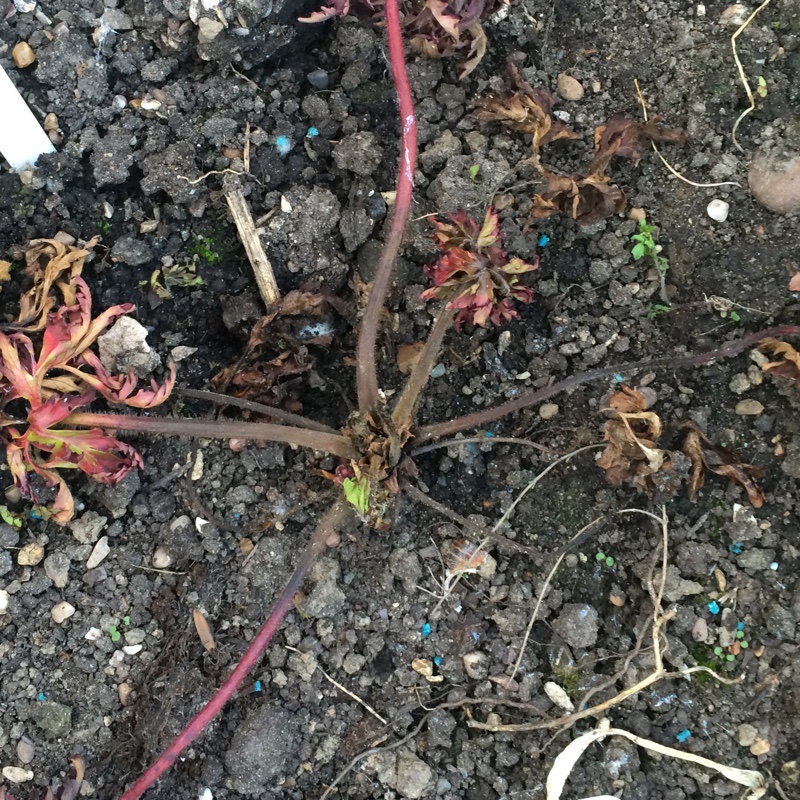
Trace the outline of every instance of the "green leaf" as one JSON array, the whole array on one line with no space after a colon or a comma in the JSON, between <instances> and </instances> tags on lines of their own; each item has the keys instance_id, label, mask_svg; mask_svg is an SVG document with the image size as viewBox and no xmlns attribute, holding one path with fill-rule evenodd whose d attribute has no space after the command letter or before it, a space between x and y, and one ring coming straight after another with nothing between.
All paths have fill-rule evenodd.
<instances>
[{"instance_id":1,"label":"green leaf","mask_svg":"<svg viewBox=\"0 0 800 800\"><path fill-rule=\"evenodd\" d=\"M606 557L604 553L599 551L596 555L596 559L598 562L603 561Z\"/></svg>"},{"instance_id":2,"label":"green leaf","mask_svg":"<svg viewBox=\"0 0 800 800\"><path fill-rule=\"evenodd\" d=\"M9 511L8 507L4 505L0 505L0 516L4 522L16 528L21 528L23 523L21 518Z\"/></svg>"},{"instance_id":3,"label":"green leaf","mask_svg":"<svg viewBox=\"0 0 800 800\"><path fill-rule=\"evenodd\" d=\"M647 249L643 243L640 242L634 246L632 251L632 255L635 260L639 260L645 256Z\"/></svg>"},{"instance_id":4,"label":"green leaf","mask_svg":"<svg viewBox=\"0 0 800 800\"><path fill-rule=\"evenodd\" d=\"M472 182L476 182L478 174L480 170L480 164L472 164L469 169L469 175Z\"/></svg>"},{"instance_id":5,"label":"green leaf","mask_svg":"<svg viewBox=\"0 0 800 800\"><path fill-rule=\"evenodd\" d=\"M740 315L735 311L731 311L729 314L731 320L738 322L741 320Z\"/></svg>"},{"instance_id":6,"label":"green leaf","mask_svg":"<svg viewBox=\"0 0 800 800\"><path fill-rule=\"evenodd\" d=\"M118 642L121 638L121 634L115 625L111 625L109 628L109 632L112 642Z\"/></svg>"},{"instance_id":7,"label":"green leaf","mask_svg":"<svg viewBox=\"0 0 800 800\"><path fill-rule=\"evenodd\" d=\"M760 98L766 98L768 93L766 79L762 76L758 76L758 82L757 93Z\"/></svg>"},{"instance_id":8,"label":"green leaf","mask_svg":"<svg viewBox=\"0 0 800 800\"><path fill-rule=\"evenodd\" d=\"M368 477L363 476L359 479L347 478L343 480L342 485L346 500L353 505L360 514L365 517L369 510L369 491L370 485Z\"/></svg>"},{"instance_id":9,"label":"green leaf","mask_svg":"<svg viewBox=\"0 0 800 800\"><path fill-rule=\"evenodd\" d=\"M615 559L610 556L605 557L605 562L608 567L613 567L615 563Z\"/></svg>"},{"instance_id":10,"label":"green leaf","mask_svg":"<svg viewBox=\"0 0 800 800\"><path fill-rule=\"evenodd\" d=\"M123 624L127 626L130 625L130 616L125 615L127 616L123 617Z\"/></svg>"}]
</instances>

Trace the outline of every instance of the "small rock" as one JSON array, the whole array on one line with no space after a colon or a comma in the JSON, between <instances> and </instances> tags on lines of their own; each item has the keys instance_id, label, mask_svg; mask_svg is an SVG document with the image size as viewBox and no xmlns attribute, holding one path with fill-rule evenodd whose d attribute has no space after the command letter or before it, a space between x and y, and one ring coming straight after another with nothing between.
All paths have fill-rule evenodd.
<instances>
[{"instance_id":1,"label":"small rock","mask_svg":"<svg viewBox=\"0 0 800 800\"><path fill-rule=\"evenodd\" d=\"M131 686L126 683L122 683L117 686L118 694L121 705L127 706L130 698L133 691Z\"/></svg>"},{"instance_id":2,"label":"small rock","mask_svg":"<svg viewBox=\"0 0 800 800\"><path fill-rule=\"evenodd\" d=\"M67 584L70 565L70 559L63 553L59 552L55 552L46 557L44 563L45 574L51 579L57 588L64 588Z\"/></svg>"},{"instance_id":3,"label":"small rock","mask_svg":"<svg viewBox=\"0 0 800 800\"><path fill-rule=\"evenodd\" d=\"M21 763L28 764L32 761L35 755L35 747L32 741L27 737L23 736L18 742L16 748L17 757Z\"/></svg>"},{"instance_id":4,"label":"small rock","mask_svg":"<svg viewBox=\"0 0 800 800\"><path fill-rule=\"evenodd\" d=\"M571 76L565 73L560 73L557 77L557 90L559 95L566 100L571 101L578 101L584 96L584 88L578 80Z\"/></svg>"},{"instance_id":5,"label":"small rock","mask_svg":"<svg viewBox=\"0 0 800 800\"><path fill-rule=\"evenodd\" d=\"M749 10L747 6L741 3L736 3L727 7L722 13L719 20L721 25L738 28L745 22L749 15Z\"/></svg>"},{"instance_id":6,"label":"small rock","mask_svg":"<svg viewBox=\"0 0 800 800\"><path fill-rule=\"evenodd\" d=\"M207 44L213 41L218 37L225 27L221 21L205 17L201 17L198 22L198 43L203 44Z\"/></svg>"},{"instance_id":7,"label":"small rock","mask_svg":"<svg viewBox=\"0 0 800 800\"><path fill-rule=\"evenodd\" d=\"M108 536L102 536L97 542L86 564L86 569L93 569L98 566L106 558L110 552L110 546L108 542Z\"/></svg>"},{"instance_id":8,"label":"small rock","mask_svg":"<svg viewBox=\"0 0 800 800\"><path fill-rule=\"evenodd\" d=\"M738 373L734 375L729 384L730 390L735 394L740 395L752 388L752 384L746 373Z\"/></svg>"},{"instance_id":9,"label":"small rock","mask_svg":"<svg viewBox=\"0 0 800 800\"><path fill-rule=\"evenodd\" d=\"M46 701L34 704L32 711L32 717L40 729L51 736L56 738L64 736L69 733L72 727L72 711L70 707L53 701Z\"/></svg>"},{"instance_id":10,"label":"small rock","mask_svg":"<svg viewBox=\"0 0 800 800\"><path fill-rule=\"evenodd\" d=\"M800 212L800 156L785 158L773 157L764 153L759 153L753 158L748 175L749 188L756 200L768 209L779 214L791 214Z\"/></svg>"},{"instance_id":11,"label":"small rock","mask_svg":"<svg viewBox=\"0 0 800 800\"><path fill-rule=\"evenodd\" d=\"M152 557L152 566L157 569L166 569L173 565L174 559L172 552L166 546L160 545L155 550Z\"/></svg>"},{"instance_id":12,"label":"small rock","mask_svg":"<svg viewBox=\"0 0 800 800\"><path fill-rule=\"evenodd\" d=\"M100 515L93 511L88 511L80 518L72 521L69 526L73 536L80 544L91 544L97 541L100 532L107 523L107 518Z\"/></svg>"},{"instance_id":13,"label":"small rock","mask_svg":"<svg viewBox=\"0 0 800 800\"><path fill-rule=\"evenodd\" d=\"M13 570L13 559L10 553L5 550L0 550L0 576L7 574Z\"/></svg>"},{"instance_id":14,"label":"small rock","mask_svg":"<svg viewBox=\"0 0 800 800\"><path fill-rule=\"evenodd\" d=\"M596 642L599 628L599 618L596 609L587 604L565 604L559 616L553 623L553 630L571 647L583 649L593 646Z\"/></svg>"},{"instance_id":15,"label":"small rock","mask_svg":"<svg viewBox=\"0 0 800 800\"><path fill-rule=\"evenodd\" d=\"M146 340L148 331L143 325L130 317L125 316L118 319L109 331L98 338L99 357L103 365L113 373L126 374L131 367L139 378L146 378L160 363L160 357L152 349Z\"/></svg>"},{"instance_id":16,"label":"small rock","mask_svg":"<svg viewBox=\"0 0 800 800\"><path fill-rule=\"evenodd\" d=\"M110 253L112 261L125 263L131 266L140 266L146 264L153 259L153 251L149 244L133 235L129 235L119 238L114 244ZM122 320L131 318L125 317L121 317L117 324Z\"/></svg>"},{"instance_id":17,"label":"small rock","mask_svg":"<svg viewBox=\"0 0 800 800\"><path fill-rule=\"evenodd\" d=\"M13 783L23 783L32 780L34 776L33 771L27 770L19 767L7 766L2 769L2 776Z\"/></svg>"},{"instance_id":18,"label":"small rock","mask_svg":"<svg viewBox=\"0 0 800 800\"><path fill-rule=\"evenodd\" d=\"M559 406L554 403L543 403L539 409L539 415L542 420L550 420L556 417L559 412Z\"/></svg>"},{"instance_id":19,"label":"small rock","mask_svg":"<svg viewBox=\"0 0 800 800\"><path fill-rule=\"evenodd\" d=\"M12 49L12 57L17 68L23 69L31 65L35 62L36 58L33 50L27 42L20 42Z\"/></svg>"},{"instance_id":20,"label":"small rock","mask_svg":"<svg viewBox=\"0 0 800 800\"><path fill-rule=\"evenodd\" d=\"M728 217L730 207L728 203L719 199L714 199L707 205L707 213L710 218L718 222L724 222Z\"/></svg>"},{"instance_id":21,"label":"small rock","mask_svg":"<svg viewBox=\"0 0 800 800\"><path fill-rule=\"evenodd\" d=\"M396 773L394 785L395 790L404 797L414 800L422 797L430 787L432 783L433 775L431 768L414 754L411 750L404 748L398 754L396 765Z\"/></svg>"},{"instance_id":22,"label":"small rock","mask_svg":"<svg viewBox=\"0 0 800 800\"><path fill-rule=\"evenodd\" d=\"M707 640L709 632L707 622L702 617L697 619L692 629L692 638L697 642L704 642Z\"/></svg>"},{"instance_id":23,"label":"small rock","mask_svg":"<svg viewBox=\"0 0 800 800\"><path fill-rule=\"evenodd\" d=\"M757 756L764 755L770 751L770 744L768 740L762 738L758 738L752 743L749 748L752 755Z\"/></svg>"},{"instance_id":24,"label":"small rock","mask_svg":"<svg viewBox=\"0 0 800 800\"><path fill-rule=\"evenodd\" d=\"M76 610L68 601L62 601L55 605L51 610L51 616L56 624L61 624L72 616Z\"/></svg>"},{"instance_id":25,"label":"small rock","mask_svg":"<svg viewBox=\"0 0 800 800\"><path fill-rule=\"evenodd\" d=\"M753 725L747 724L741 724L737 730L737 738L738 742L741 746L750 747L755 742L758 737L758 730Z\"/></svg>"},{"instance_id":26,"label":"small rock","mask_svg":"<svg viewBox=\"0 0 800 800\"><path fill-rule=\"evenodd\" d=\"M488 658L484 653L478 652L473 652L462 655L462 661L465 671L469 677L475 680L485 680L488 675Z\"/></svg>"},{"instance_id":27,"label":"small rock","mask_svg":"<svg viewBox=\"0 0 800 800\"><path fill-rule=\"evenodd\" d=\"M735 407L735 414L742 416L758 416L763 413L764 409L763 404L756 400L750 399L746 399L737 403Z\"/></svg>"},{"instance_id":28,"label":"small rock","mask_svg":"<svg viewBox=\"0 0 800 800\"><path fill-rule=\"evenodd\" d=\"M143 649L143 645L139 644L134 645L129 645L122 648L124 653L131 655L135 655L139 653Z\"/></svg>"},{"instance_id":29,"label":"small rock","mask_svg":"<svg viewBox=\"0 0 800 800\"><path fill-rule=\"evenodd\" d=\"M8 591L4 590L0 590L0 615L6 614L8 610L9 602L10 597Z\"/></svg>"},{"instance_id":30,"label":"small rock","mask_svg":"<svg viewBox=\"0 0 800 800\"><path fill-rule=\"evenodd\" d=\"M550 700L556 705L564 710L570 712L574 711L574 704L564 689L555 682L549 681L544 684L544 690Z\"/></svg>"},{"instance_id":31,"label":"small rock","mask_svg":"<svg viewBox=\"0 0 800 800\"><path fill-rule=\"evenodd\" d=\"M306 77L310 85L314 88L321 91L326 90L329 85L329 75L327 71L322 69L318 69L308 73Z\"/></svg>"},{"instance_id":32,"label":"small rock","mask_svg":"<svg viewBox=\"0 0 800 800\"><path fill-rule=\"evenodd\" d=\"M18 565L23 566L34 566L40 563L44 557L44 547L40 544L36 542L31 542L23 547L19 552L17 560Z\"/></svg>"}]
</instances>

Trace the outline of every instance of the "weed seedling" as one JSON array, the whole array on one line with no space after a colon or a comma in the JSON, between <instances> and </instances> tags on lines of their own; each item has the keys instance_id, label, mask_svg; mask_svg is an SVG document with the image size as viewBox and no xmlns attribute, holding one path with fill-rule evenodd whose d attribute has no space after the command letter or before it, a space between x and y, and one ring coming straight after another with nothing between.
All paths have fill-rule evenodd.
<instances>
[{"instance_id":1,"label":"weed seedling","mask_svg":"<svg viewBox=\"0 0 800 800\"><path fill-rule=\"evenodd\" d=\"M110 636L112 642L116 643L123 637L117 626L112 624L109 628L109 632Z\"/></svg>"},{"instance_id":2,"label":"weed seedling","mask_svg":"<svg viewBox=\"0 0 800 800\"><path fill-rule=\"evenodd\" d=\"M596 561L599 563L603 563L609 568L613 567L615 563L615 559L613 557L609 556L602 552L598 552L595 557Z\"/></svg>"},{"instance_id":3,"label":"weed seedling","mask_svg":"<svg viewBox=\"0 0 800 800\"><path fill-rule=\"evenodd\" d=\"M639 225L639 232L631 236L631 240L635 243L631 252L634 260L638 261L644 258L651 258L659 277L661 299L668 309L670 304L666 292L665 277L669 267L667 259L659 254L662 248L654 240L653 233L656 229L643 218Z\"/></svg>"},{"instance_id":4,"label":"weed seedling","mask_svg":"<svg viewBox=\"0 0 800 800\"><path fill-rule=\"evenodd\" d=\"M222 255L217 251L215 241L210 237L198 236L187 248L189 255L196 258L209 265L217 264L222 259Z\"/></svg>"},{"instance_id":5,"label":"weed seedling","mask_svg":"<svg viewBox=\"0 0 800 800\"><path fill-rule=\"evenodd\" d=\"M470 166L469 171L470 180L474 183L477 181L479 171L480 171L480 164L474 164Z\"/></svg>"},{"instance_id":6,"label":"weed seedling","mask_svg":"<svg viewBox=\"0 0 800 800\"><path fill-rule=\"evenodd\" d=\"M670 312L671 310L670 306L665 305L661 304L651 304L648 309L647 314L648 319L654 319L658 317L666 314Z\"/></svg>"}]
</instances>

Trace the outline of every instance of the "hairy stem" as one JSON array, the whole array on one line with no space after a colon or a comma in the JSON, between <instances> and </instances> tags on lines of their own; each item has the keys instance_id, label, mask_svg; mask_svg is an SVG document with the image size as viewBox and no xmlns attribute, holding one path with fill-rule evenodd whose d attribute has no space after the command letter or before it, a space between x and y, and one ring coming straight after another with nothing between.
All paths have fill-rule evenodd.
<instances>
[{"instance_id":1,"label":"hairy stem","mask_svg":"<svg viewBox=\"0 0 800 800\"><path fill-rule=\"evenodd\" d=\"M420 396L428 381L432 370L439 355L444 338L453 323L455 311L449 309L446 300L441 306L424 347L412 371L394 410L392 416L396 428L400 431L406 431L411 427L416 411Z\"/></svg>"},{"instance_id":2,"label":"hairy stem","mask_svg":"<svg viewBox=\"0 0 800 800\"><path fill-rule=\"evenodd\" d=\"M228 405L256 412L279 420L284 423L302 428L335 434L338 432L331 427L297 414L254 401L206 390L175 388L171 394L209 402L224 406Z\"/></svg>"},{"instance_id":3,"label":"hairy stem","mask_svg":"<svg viewBox=\"0 0 800 800\"><path fill-rule=\"evenodd\" d=\"M491 423L517 411L536 405L560 393L584 384L610 377L623 372L666 367L671 368L698 367L723 358L734 357L765 338L795 335L800 335L800 326L789 325L766 329L727 343L719 349L694 355L668 357L603 368L578 374L536 391L524 393L515 399L491 408L441 423L425 426L415 431L415 440L420 443Z\"/></svg>"},{"instance_id":4,"label":"hairy stem","mask_svg":"<svg viewBox=\"0 0 800 800\"><path fill-rule=\"evenodd\" d=\"M277 424L233 421L214 421L195 419L180 419L107 413L76 412L69 415L63 422L79 427L112 429L159 435L172 435L219 439L236 438L280 442L318 450L347 459L357 458L356 450L349 439L340 435Z\"/></svg>"},{"instance_id":5,"label":"hairy stem","mask_svg":"<svg viewBox=\"0 0 800 800\"><path fill-rule=\"evenodd\" d=\"M402 242L410 211L417 151L416 119L410 85L406 69L397 0L385 0L386 24L389 58L399 103L402 130L400 162L395 201L389 232L377 266L374 280L362 323L356 351L357 365L357 390L360 413L367 414L377 407L379 400L377 376L376 347L378 328L386 297L390 286L395 264Z\"/></svg>"},{"instance_id":6,"label":"hairy stem","mask_svg":"<svg viewBox=\"0 0 800 800\"><path fill-rule=\"evenodd\" d=\"M293 606L293 598L316 559L325 549L328 538L339 531L351 515L349 507L342 499L330 509L318 524L299 560L291 577L276 601L269 615L243 656L231 674L208 703L146 771L122 796L121 800L138 800L175 761L183 750L196 739L234 694L251 669L255 666L288 612Z\"/></svg>"}]
</instances>

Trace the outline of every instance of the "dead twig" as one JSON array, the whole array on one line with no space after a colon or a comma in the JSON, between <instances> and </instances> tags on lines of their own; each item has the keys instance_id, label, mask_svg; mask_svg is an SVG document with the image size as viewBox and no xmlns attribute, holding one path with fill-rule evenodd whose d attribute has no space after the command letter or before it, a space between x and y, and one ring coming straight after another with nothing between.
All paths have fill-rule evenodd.
<instances>
[{"instance_id":1,"label":"dead twig","mask_svg":"<svg viewBox=\"0 0 800 800\"><path fill-rule=\"evenodd\" d=\"M224 182L225 197L238 232L255 275L259 290L267 309L275 308L280 303L280 292L271 265L262 245L258 234L247 202L244 196L238 176L226 175Z\"/></svg>"}]
</instances>

